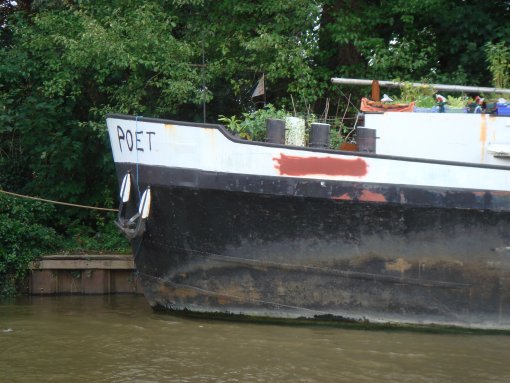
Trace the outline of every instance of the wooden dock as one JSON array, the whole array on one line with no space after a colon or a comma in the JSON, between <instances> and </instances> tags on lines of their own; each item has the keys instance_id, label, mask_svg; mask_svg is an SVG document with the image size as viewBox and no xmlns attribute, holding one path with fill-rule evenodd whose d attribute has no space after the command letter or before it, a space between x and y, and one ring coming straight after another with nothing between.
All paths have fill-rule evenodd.
<instances>
[{"instance_id":1,"label":"wooden dock","mask_svg":"<svg viewBox=\"0 0 510 383\"><path fill-rule=\"evenodd\" d=\"M29 291L31 295L70 294L89 294L142 293L141 284L136 274L132 255L48 255L30 264Z\"/></svg>"}]
</instances>

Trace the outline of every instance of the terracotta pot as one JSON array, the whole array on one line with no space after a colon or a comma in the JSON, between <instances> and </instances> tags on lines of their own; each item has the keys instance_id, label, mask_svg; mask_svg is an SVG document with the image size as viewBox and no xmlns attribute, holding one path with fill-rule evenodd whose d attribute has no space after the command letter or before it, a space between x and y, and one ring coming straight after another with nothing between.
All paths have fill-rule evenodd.
<instances>
[{"instance_id":1,"label":"terracotta pot","mask_svg":"<svg viewBox=\"0 0 510 383\"><path fill-rule=\"evenodd\" d=\"M349 151L358 151L358 145L356 144L345 142L344 142L340 144L339 148L340 150Z\"/></svg>"}]
</instances>

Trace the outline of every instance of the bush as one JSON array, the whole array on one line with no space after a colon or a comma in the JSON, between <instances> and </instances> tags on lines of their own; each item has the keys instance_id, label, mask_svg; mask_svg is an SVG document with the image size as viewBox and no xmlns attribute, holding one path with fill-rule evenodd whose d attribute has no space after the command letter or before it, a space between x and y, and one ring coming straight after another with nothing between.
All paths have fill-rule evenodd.
<instances>
[{"instance_id":1,"label":"bush","mask_svg":"<svg viewBox=\"0 0 510 383\"><path fill-rule=\"evenodd\" d=\"M404 82L401 86L401 94L400 98L395 97L396 103L401 103L406 104L414 101L418 107L429 108L435 106L435 100L434 96L437 92L431 86L426 84L421 86L416 87L411 84L413 83Z\"/></svg>"},{"instance_id":2,"label":"bush","mask_svg":"<svg viewBox=\"0 0 510 383\"><path fill-rule=\"evenodd\" d=\"M61 240L53 228L49 227L51 219L54 213L54 206L33 201L27 201L0 194L0 296L12 295L16 292L26 276L29 262L46 252L56 249L57 245Z\"/></svg>"},{"instance_id":3,"label":"bush","mask_svg":"<svg viewBox=\"0 0 510 383\"><path fill-rule=\"evenodd\" d=\"M55 225L60 209L51 204L17 198L0 194L0 297L13 295L19 292L28 271L29 263L41 256L50 253L99 253L108 252L125 253L129 252L129 244L126 238L122 235L113 223L114 213L97 213L95 228L87 226L80 222L73 222L69 228L66 237L55 230Z\"/></svg>"},{"instance_id":4,"label":"bush","mask_svg":"<svg viewBox=\"0 0 510 383\"><path fill-rule=\"evenodd\" d=\"M493 85L497 88L506 88L510 83L510 48L503 42L495 44L488 42L485 47L489 69L492 75Z\"/></svg>"},{"instance_id":5,"label":"bush","mask_svg":"<svg viewBox=\"0 0 510 383\"><path fill-rule=\"evenodd\" d=\"M77 254L86 253L120 253L122 254L130 252L129 242L126 238L120 231L114 223L116 217L116 213L108 213L94 212L95 219L95 223L94 227L88 226L75 222L69 229L66 238L59 248L60 252Z\"/></svg>"}]
</instances>

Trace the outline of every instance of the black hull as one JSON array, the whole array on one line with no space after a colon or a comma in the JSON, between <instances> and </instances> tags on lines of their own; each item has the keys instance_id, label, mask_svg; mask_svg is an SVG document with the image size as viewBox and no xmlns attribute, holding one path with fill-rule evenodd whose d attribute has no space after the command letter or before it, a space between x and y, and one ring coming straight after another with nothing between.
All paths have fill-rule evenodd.
<instances>
[{"instance_id":1,"label":"black hull","mask_svg":"<svg viewBox=\"0 0 510 383\"><path fill-rule=\"evenodd\" d=\"M215 174L141 166L138 170L141 189L151 184L152 207L143 238L132 241L135 261L143 283L145 294L152 306L172 310L241 314L287 318L316 318L333 317L381 322L391 321L415 324L429 323L469 327L510 329L510 250L510 213L498 208L506 203L491 194L456 191L428 191L414 188L299 181L281 178L266 180L252 176L242 178L224 174ZM133 165L117 164L119 179L128 171L137 172ZM370 201L361 201L362 189L380 197Z\"/></svg>"}]
</instances>

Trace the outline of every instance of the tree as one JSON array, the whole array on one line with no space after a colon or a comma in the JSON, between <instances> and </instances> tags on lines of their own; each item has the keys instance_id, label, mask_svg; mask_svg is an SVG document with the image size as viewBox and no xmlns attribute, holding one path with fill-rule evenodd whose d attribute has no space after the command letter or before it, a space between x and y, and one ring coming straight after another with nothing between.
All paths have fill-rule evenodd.
<instances>
[{"instance_id":1,"label":"tree","mask_svg":"<svg viewBox=\"0 0 510 383\"><path fill-rule=\"evenodd\" d=\"M27 183L26 190L35 191L49 197L91 204L112 204L112 196L105 196L104 189L111 189L112 169L104 120L105 113L110 112L157 116L174 114L184 102L196 100L199 96L197 69L191 65L192 51L187 43L182 43L172 36L176 18L169 15L156 3L133 3L127 8L107 2L97 3L93 5L59 6L40 10L34 14L19 14L11 19L12 46L1 51L0 83L5 84L1 91L1 102L6 113L2 118L2 131L18 141L11 146L20 148L17 154L22 155L33 176Z\"/></svg>"},{"instance_id":2,"label":"tree","mask_svg":"<svg viewBox=\"0 0 510 383\"><path fill-rule=\"evenodd\" d=\"M510 40L510 26L507 21L510 17L510 3L506 0L487 1L477 0L407 0L385 1L363 0L359 1L347 0L326 0L322 14L320 51L321 63L326 72L324 78L336 75L388 79L399 78L409 81L416 81L423 79L439 82L475 85L486 85L490 83L490 72L486 70L484 44L489 41L496 42Z\"/></svg>"},{"instance_id":3,"label":"tree","mask_svg":"<svg viewBox=\"0 0 510 383\"><path fill-rule=\"evenodd\" d=\"M178 17L178 31L182 39L194 47L197 56L204 54L205 64L203 80L208 92L210 117L215 118L220 114L229 114L238 113L254 107L250 97L254 85L263 73L265 75L267 98L277 104L284 102L292 92L299 99L313 100L320 96L320 92L314 71L314 60L317 50L317 35L320 7L320 2L307 0L281 1L260 0L256 2L226 0L222 1L189 1L174 9Z\"/></svg>"}]
</instances>

